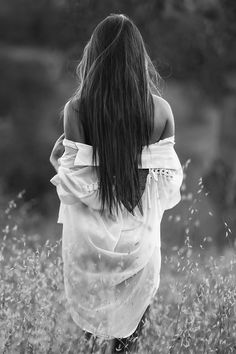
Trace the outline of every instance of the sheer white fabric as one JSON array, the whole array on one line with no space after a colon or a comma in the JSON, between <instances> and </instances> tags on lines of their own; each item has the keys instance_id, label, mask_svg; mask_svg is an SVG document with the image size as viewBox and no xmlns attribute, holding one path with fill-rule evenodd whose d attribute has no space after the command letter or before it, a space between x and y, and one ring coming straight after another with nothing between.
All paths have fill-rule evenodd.
<instances>
[{"instance_id":1,"label":"sheer white fabric","mask_svg":"<svg viewBox=\"0 0 236 354\"><path fill-rule=\"evenodd\" d=\"M143 217L136 206L134 216L124 208L119 209L119 215L115 218L110 216L107 209L102 217L99 212L101 205L98 196L99 185L95 169L92 164L92 146L64 139L65 152L61 158L58 173L50 180L56 187L60 202L58 222L63 224L62 239L62 254L64 265L64 282L66 295L73 320L83 329L96 335L107 339L128 337L134 332L146 309L151 302L159 286L161 261L160 244L160 224L164 211L173 207L180 202L181 198L180 188L183 180L183 172L181 164L174 148L175 141L173 136L144 148L142 154L142 168L149 168L145 189L142 198L144 213Z\"/></svg>"}]
</instances>

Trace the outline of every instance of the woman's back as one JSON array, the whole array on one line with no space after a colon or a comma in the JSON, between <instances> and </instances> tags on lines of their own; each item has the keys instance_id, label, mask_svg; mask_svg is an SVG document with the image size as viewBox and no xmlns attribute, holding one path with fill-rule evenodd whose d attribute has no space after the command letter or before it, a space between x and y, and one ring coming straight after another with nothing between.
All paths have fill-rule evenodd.
<instances>
[{"instance_id":1,"label":"woman's back","mask_svg":"<svg viewBox=\"0 0 236 354\"><path fill-rule=\"evenodd\" d=\"M153 95L154 107L154 125L152 134L150 139L149 144L152 144L175 134L175 129L174 118L170 106L168 102L162 98L155 95ZM90 145L85 139L84 129L78 113L78 99L73 99L66 103L64 110L64 127L65 137L70 140Z\"/></svg>"},{"instance_id":2,"label":"woman's back","mask_svg":"<svg viewBox=\"0 0 236 354\"><path fill-rule=\"evenodd\" d=\"M174 118L170 106L167 101L160 97L153 95L154 107L154 125L152 134L150 139L149 144L155 143L170 136L173 136L175 132ZM85 139L84 129L79 116L78 111L74 108L78 106L78 102L74 101L71 101L66 104L64 112L64 127L65 137L70 140L90 145ZM138 173L139 177L140 191L140 196L135 199L134 205L136 206L143 194L145 188L147 173L148 175L148 169L140 169Z\"/></svg>"}]
</instances>

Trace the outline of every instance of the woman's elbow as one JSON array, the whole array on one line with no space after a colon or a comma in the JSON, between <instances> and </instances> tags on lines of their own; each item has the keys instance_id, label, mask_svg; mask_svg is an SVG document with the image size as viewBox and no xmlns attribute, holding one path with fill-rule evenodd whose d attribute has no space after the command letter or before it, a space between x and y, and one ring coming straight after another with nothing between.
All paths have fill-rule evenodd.
<instances>
[{"instance_id":1,"label":"woman's elbow","mask_svg":"<svg viewBox=\"0 0 236 354\"><path fill-rule=\"evenodd\" d=\"M49 160L51 164L54 168L56 171L57 173L58 171L58 165L59 167L58 159L56 158L54 153L52 152L50 156Z\"/></svg>"}]
</instances>

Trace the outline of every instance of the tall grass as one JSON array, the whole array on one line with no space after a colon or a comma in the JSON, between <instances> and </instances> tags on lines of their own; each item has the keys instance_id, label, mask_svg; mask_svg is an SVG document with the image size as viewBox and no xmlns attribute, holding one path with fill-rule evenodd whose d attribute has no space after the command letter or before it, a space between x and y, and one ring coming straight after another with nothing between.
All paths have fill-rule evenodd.
<instances>
[{"instance_id":1,"label":"tall grass","mask_svg":"<svg viewBox=\"0 0 236 354\"><path fill-rule=\"evenodd\" d=\"M235 246L232 242L220 256L214 251L204 249L212 240L206 236L198 249L193 250L191 242L191 226L192 218L185 229L185 243L180 247L173 247L168 253L163 254L160 287L154 299L141 336L138 340L138 353L189 353L236 353L236 259ZM24 222L19 220L19 211L17 207L17 201L10 201L2 216L2 222L0 256L0 353L98 353L107 342L92 338L87 342L81 330L71 319L68 309L64 291L63 276L63 265L61 255L61 240L52 242L48 240L42 244L31 235L24 234L17 224ZM226 237L230 239L232 232L226 222ZM193 207L188 210L192 216ZM18 201L23 196L19 195Z\"/></svg>"}]
</instances>

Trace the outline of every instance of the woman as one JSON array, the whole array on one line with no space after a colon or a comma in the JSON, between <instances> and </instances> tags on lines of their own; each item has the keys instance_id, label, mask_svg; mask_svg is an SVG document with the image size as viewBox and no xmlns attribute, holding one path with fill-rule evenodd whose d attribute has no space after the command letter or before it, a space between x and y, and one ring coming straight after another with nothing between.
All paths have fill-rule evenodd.
<instances>
[{"instance_id":1,"label":"woman","mask_svg":"<svg viewBox=\"0 0 236 354\"><path fill-rule=\"evenodd\" d=\"M80 84L74 95L64 107L64 134L56 142L50 160L58 173L50 180L57 188L57 193L61 201L58 222L63 224L62 249L65 290L73 320L86 332L106 339L112 339L113 352L121 352L131 348L142 326L145 313L152 301L159 286L159 277L161 261L160 246L160 224L164 211L173 207L181 200L180 188L183 177L182 167L174 148L175 128L174 119L170 105L160 95L158 88L158 75L146 51L142 36L133 22L127 16L114 14L107 17L96 27L84 50L83 57L77 69Z\"/></svg>"}]
</instances>

